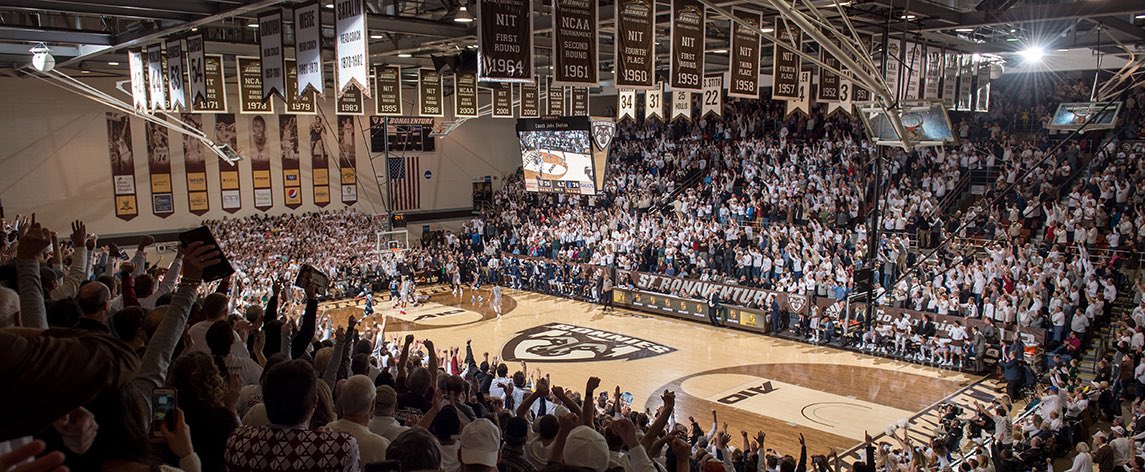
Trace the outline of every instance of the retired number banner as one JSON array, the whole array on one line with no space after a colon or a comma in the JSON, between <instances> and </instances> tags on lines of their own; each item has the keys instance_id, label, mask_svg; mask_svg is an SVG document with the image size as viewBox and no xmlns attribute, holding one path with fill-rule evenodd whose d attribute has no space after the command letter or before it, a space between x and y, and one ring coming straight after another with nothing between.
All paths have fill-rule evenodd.
<instances>
[{"instance_id":1,"label":"retired number banner","mask_svg":"<svg viewBox=\"0 0 1145 472\"><path fill-rule=\"evenodd\" d=\"M309 129L309 150L311 155L313 196L314 204L319 207L326 207L331 202L329 172L329 153L326 143L327 131L321 116L313 116Z\"/></svg>"},{"instance_id":2,"label":"retired number banner","mask_svg":"<svg viewBox=\"0 0 1145 472\"><path fill-rule=\"evenodd\" d=\"M324 96L323 69L321 59L321 26L320 4L318 0L306 4L294 9L294 22L295 54L297 60L295 74L296 74L295 85L296 94L300 94L308 90Z\"/></svg>"},{"instance_id":3,"label":"retired number banner","mask_svg":"<svg viewBox=\"0 0 1145 472\"><path fill-rule=\"evenodd\" d=\"M662 89L662 83L657 83L655 88L645 91L645 112L644 116L646 120L653 119L653 120L664 121L663 101L664 93Z\"/></svg>"},{"instance_id":4,"label":"retired number banner","mask_svg":"<svg viewBox=\"0 0 1145 472\"><path fill-rule=\"evenodd\" d=\"M672 101L671 116L670 120L674 121L680 118L690 120L692 111L691 104L692 99L691 92L680 90L674 90L672 93Z\"/></svg>"},{"instance_id":5,"label":"retired number banner","mask_svg":"<svg viewBox=\"0 0 1145 472\"><path fill-rule=\"evenodd\" d=\"M642 89L651 88L655 81L655 5L653 0L616 0L615 5L616 10L615 17L616 32L614 36L615 56L615 84L617 88L633 88Z\"/></svg>"},{"instance_id":6,"label":"retired number banner","mask_svg":"<svg viewBox=\"0 0 1145 472\"><path fill-rule=\"evenodd\" d=\"M760 41L759 27L762 23L762 15L757 12L733 8L732 12L734 16L747 22L752 27L747 27L737 22L732 22L733 30L731 48L730 79L728 95L732 97L759 99Z\"/></svg>"},{"instance_id":7,"label":"retired number banner","mask_svg":"<svg viewBox=\"0 0 1145 472\"><path fill-rule=\"evenodd\" d=\"M540 116L539 92L537 82L535 81L520 84L519 111L520 118L536 118Z\"/></svg>"},{"instance_id":8,"label":"retired number banner","mask_svg":"<svg viewBox=\"0 0 1145 472\"><path fill-rule=\"evenodd\" d=\"M953 110L957 104L957 78L959 67L959 53L945 49L943 56L942 100L947 108Z\"/></svg>"},{"instance_id":9,"label":"retired number banner","mask_svg":"<svg viewBox=\"0 0 1145 472\"><path fill-rule=\"evenodd\" d=\"M671 42L670 65L670 85L675 90L702 91L701 79L703 75L705 34L705 6L697 0L671 0Z\"/></svg>"},{"instance_id":10,"label":"retired number banner","mask_svg":"<svg viewBox=\"0 0 1145 472\"><path fill-rule=\"evenodd\" d=\"M816 101L823 102L837 102L841 101L840 94L840 79L838 75L825 67L819 66L819 85L816 94ZM820 48L820 52L819 57L821 62L834 69L839 69L839 61L831 54L827 52L825 48Z\"/></svg>"},{"instance_id":11,"label":"retired number banner","mask_svg":"<svg viewBox=\"0 0 1145 472\"><path fill-rule=\"evenodd\" d=\"M924 69L923 99L934 100L940 98L940 80L943 68L943 53L940 47L926 46L926 60Z\"/></svg>"},{"instance_id":12,"label":"retired number banner","mask_svg":"<svg viewBox=\"0 0 1145 472\"><path fill-rule=\"evenodd\" d=\"M597 86L599 81L599 65L598 0L553 0L553 44L554 82L560 85L578 85Z\"/></svg>"},{"instance_id":13,"label":"retired number banner","mask_svg":"<svg viewBox=\"0 0 1145 472\"><path fill-rule=\"evenodd\" d=\"M280 146L282 163L284 204L289 208L294 210L302 205L298 129L298 116L284 114L279 116Z\"/></svg>"},{"instance_id":14,"label":"retired number banner","mask_svg":"<svg viewBox=\"0 0 1145 472\"><path fill-rule=\"evenodd\" d=\"M546 115L551 116L565 116L565 94L564 87L555 84L552 76L550 76L546 78L546 102L547 108Z\"/></svg>"},{"instance_id":15,"label":"retired number banner","mask_svg":"<svg viewBox=\"0 0 1145 472\"><path fill-rule=\"evenodd\" d=\"M267 119L262 116L255 116L251 119L249 131L251 147L247 154L251 163L254 205L257 210L265 211L273 207L273 195L272 190L269 136Z\"/></svg>"},{"instance_id":16,"label":"retired number banner","mask_svg":"<svg viewBox=\"0 0 1145 472\"><path fill-rule=\"evenodd\" d=\"M722 117L723 99L723 74L714 74L705 77L703 83L701 117L706 117L710 114L718 117Z\"/></svg>"},{"instance_id":17,"label":"retired number banner","mask_svg":"<svg viewBox=\"0 0 1145 472\"><path fill-rule=\"evenodd\" d=\"M973 79L975 74L976 62L971 54L962 54L960 63L958 87L958 94L957 111L972 111L972 104L974 93L972 86Z\"/></svg>"},{"instance_id":18,"label":"retired number banner","mask_svg":"<svg viewBox=\"0 0 1145 472\"><path fill-rule=\"evenodd\" d=\"M394 65L375 67L375 114L381 116L401 116L403 109L401 83L401 67Z\"/></svg>"},{"instance_id":19,"label":"retired number banner","mask_svg":"<svg viewBox=\"0 0 1145 472\"><path fill-rule=\"evenodd\" d=\"M145 127L147 138L148 170L149 168L153 214L162 218L169 216L174 213L169 137L167 128L147 120Z\"/></svg>"},{"instance_id":20,"label":"retired number banner","mask_svg":"<svg viewBox=\"0 0 1145 472\"><path fill-rule=\"evenodd\" d=\"M149 92L150 101L149 106L152 111L159 110L166 110L166 105L167 97L164 61L164 57L161 45L155 44L148 49L146 55Z\"/></svg>"},{"instance_id":21,"label":"retired number banner","mask_svg":"<svg viewBox=\"0 0 1145 472\"><path fill-rule=\"evenodd\" d=\"M528 0L478 0L477 19L478 23L478 81L509 82L529 82L533 80L533 26L532 3Z\"/></svg>"},{"instance_id":22,"label":"retired number banner","mask_svg":"<svg viewBox=\"0 0 1145 472\"><path fill-rule=\"evenodd\" d=\"M287 78L285 83L286 89L286 95L285 99L286 107L286 113L297 114L317 114L316 98L315 100L316 92L312 90L304 94L299 94L297 90L297 69L294 60L285 60L285 67Z\"/></svg>"},{"instance_id":23,"label":"retired number banner","mask_svg":"<svg viewBox=\"0 0 1145 472\"><path fill-rule=\"evenodd\" d=\"M222 209L229 213L235 213L241 209L241 182L238 165L228 163L220 157L218 161L219 176L221 191ZM238 145L236 123L236 116L232 114L215 114L215 132L214 139L215 143L228 144L238 154L242 154Z\"/></svg>"},{"instance_id":24,"label":"retired number banner","mask_svg":"<svg viewBox=\"0 0 1145 472\"><path fill-rule=\"evenodd\" d=\"M569 87L569 103L570 101L569 112L569 116L589 116L589 95L587 87Z\"/></svg>"},{"instance_id":25,"label":"retired number banner","mask_svg":"<svg viewBox=\"0 0 1145 472\"><path fill-rule=\"evenodd\" d=\"M209 203L205 156L203 142L189 135L182 134L187 191L188 205L190 212L196 215L202 215L208 212L210 208ZM180 118L192 128L199 131L203 131L202 114L182 113Z\"/></svg>"},{"instance_id":26,"label":"retired number banner","mask_svg":"<svg viewBox=\"0 0 1145 472\"><path fill-rule=\"evenodd\" d=\"M187 110L187 102L185 96L184 63L183 55L182 40L178 39L165 41L166 50L168 55L167 75L168 73L168 101L170 110Z\"/></svg>"},{"instance_id":27,"label":"retired number banner","mask_svg":"<svg viewBox=\"0 0 1145 472\"><path fill-rule=\"evenodd\" d=\"M262 91L262 69L258 57L236 57L238 76L240 107L240 114L273 114L273 100L263 98Z\"/></svg>"},{"instance_id":28,"label":"retired number banner","mask_svg":"<svg viewBox=\"0 0 1145 472\"><path fill-rule=\"evenodd\" d=\"M135 51L128 51L129 70L131 81L131 93L134 107L137 111L146 112L148 105L147 97L148 93L146 81L146 73L142 51L137 50Z\"/></svg>"},{"instance_id":29,"label":"retired number banner","mask_svg":"<svg viewBox=\"0 0 1145 472\"><path fill-rule=\"evenodd\" d=\"M337 116L337 140L339 147L339 159L341 198L343 204L351 206L358 201L356 171L356 136L357 132L354 116Z\"/></svg>"},{"instance_id":30,"label":"retired number banner","mask_svg":"<svg viewBox=\"0 0 1145 472\"><path fill-rule=\"evenodd\" d=\"M512 101L513 93L513 86L509 85L498 85L491 89L493 104L492 116L495 118L514 118Z\"/></svg>"},{"instance_id":31,"label":"retired number banner","mask_svg":"<svg viewBox=\"0 0 1145 472\"><path fill-rule=\"evenodd\" d=\"M627 119L635 119L636 115L636 92L632 89L619 89L617 92L618 101L617 112L617 121L623 121Z\"/></svg>"},{"instance_id":32,"label":"retired number banner","mask_svg":"<svg viewBox=\"0 0 1145 472\"><path fill-rule=\"evenodd\" d=\"M476 73L463 73L455 75L453 80L454 88L453 100L454 104L454 118L476 118L478 115L478 98Z\"/></svg>"},{"instance_id":33,"label":"retired number banner","mask_svg":"<svg viewBox=\"0 0 1145 472\"><path fill-rule=\"evenodd\" d=\"M438 117L444 117L442 81L441 73L433 69L421 68L418 72L418 93L419 115L423 116Z\"/></svg>"},{"instance_id":34,"label":"retired number banner","mask_svg":"<svg viewBox=\"0 0 1145 472\"><path fill-rule=\"evenodd\" d=\"M108 144L113 181L115 212L117 218L129 221L138 215L133 153L130 126L130 118L127 114L115 112L107 112Z\"/></svg>"},{"instance_id":35,"label":"retired number banner","mask_svg":"<svg viewBox=\"0 0 1145 472\"><path fill-rule=\"evenodd\" d=\"M367 54L366 12L363 0L334 0L336 24L336 60L337 94L342 95L352 88L357 88L365 98L369 98L371 94L368 79L369 60Z\"/></svg>"},{"instance_id":36,"label":"retired number banner","mask_svg":"<svg viewBox=\"0 0 1145 472\"><path fill-rule=\"evenodd\" d=\"M203 34L199 34L186 37L186 45L190 99L193 108L197 109L198 103L207 101L205 41Z\"/></svg>"},{"instance_id":37,"label":"retired number banner","mask_svg":"<svg viewBox=\"0 0 1145 472\"><path fill-rule=\"evenodd\" d=\"M771 95L772 99L783 100L799 99L799 82L802 59L791 49L801 47L801 32L796 26L788 24L783 18L776 18L775 27L775 35L778 41L774 42L773 55L773 83Z\"/></svg>"},{"instance_id":38,"label":"retired number banner","mask_svg":"<svg viewBox=\"0 0 1145 472\"><path fill-rule=\"evenodd\" d=\"M896 38L889 38L887 42L886 58L886 72L885 77L888 88L892 96L897 100L905 96L905 86L901 83L903 67L901 60L901 55L903 46L901 40Z\"/></svg>"},{"instance_id":39,"label":"retired number banner","mask_svg":"<svg viewBox=\"0 0 1145 472\"><path fill-rule=\"evenodd\" d=\"M281 98L285 98L286 88L285 81L287 76L284 72L285 64L285 57L283 45L283 17L281 9L275 9L258 17L259 26L258 31L260 42L260 56L262 91L263 98L268 101L271 96L276 94Z\"/></svg>"},{"instance_id":40,"label":"retired number banner","mask_svg":"<svg viewBox=\"0 0 1145 472\"><path fill-rule=\"evenodd\" d=\"M228 111L226 86L222 55L206 55L204 63L204 71L205 93L204 98L200 100L192 99L192 111L203 113L224 113Z\"/></svg>"}]
</instances>

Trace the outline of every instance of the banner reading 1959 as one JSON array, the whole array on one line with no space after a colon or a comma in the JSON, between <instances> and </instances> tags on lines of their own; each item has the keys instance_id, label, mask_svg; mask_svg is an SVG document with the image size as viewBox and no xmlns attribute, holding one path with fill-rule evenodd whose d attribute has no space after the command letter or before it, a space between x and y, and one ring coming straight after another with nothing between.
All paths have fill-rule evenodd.
<instances>
[{"instance_id":1,"label":"banner reading 1959","mask_svg":"<svg viewBox=\"0 0 1145 472\"><path fill-rule=\"evenodd\" d=\"M701 91L704 61L705 23L705 6L697 0L671 0L671 43L670 66L670 85L675 90Z\"/></svg>"},{"instance_id":2,"label":"banner reading 1959","mask_svg":"<svg viewBox=\"0 0 1145 472\"><path fill-rule=\"evenodd\" d=\"M727 96L754 99L759 99L760 40L759 27L762 21L761 13L733 8L732 12L735 17L743 20L752 27L747 27L737 22L732 22L733 31L731 48L730 81Z\"/></svg>"},{"instance_id":3,"label":"banner reading 1959","mask_svg":"<svg viewBox=\"0 0 1145 472\"><path fill-rule=\"evenodd\" d=\"M616 31L614 43L615 47L616 88L628 88L647 89L655 86L655 44L654 40L655 6L653 0L616 0L615 5Z\"/></svg>"},{"instance_id":4,"label":"banner reading 1959","mask_svg":"<svg viewBox=\"0 0 1145 472\"><path fill-rule=\"evenodd\" d=\"M775 34L777 41L774 46L773 57L773 76L772 99L799 99L799 80L801 69L801 59L790 49L801 45L801 31L793 25L789 25L783 18L777 18L775 25Z\"/></svg>"},{"instance_id":5,"label":"banner reading 1959","mask_svg":"<svg viewBox=\"0 0 1145 472\"><path fill-rule=\"evenodd\" d=\"M533 26L531 0L478 0L477 6L479 56L478 73L479 81L514 82L530 82L533 78Z\"/></svg>"},{"instance_id":6,"label":"banner reading 1959","mask_svg":"<svg viewBox=\"0 0 1145 472\"><path fill-rule=\"evenodd\" d=\"M554 0L553 25L554 23L553 40L554 82L559 85L583 85L596 86L599 80L598 63L599 38L598 40L598 0Z\"/></svg>"}]
</instances>

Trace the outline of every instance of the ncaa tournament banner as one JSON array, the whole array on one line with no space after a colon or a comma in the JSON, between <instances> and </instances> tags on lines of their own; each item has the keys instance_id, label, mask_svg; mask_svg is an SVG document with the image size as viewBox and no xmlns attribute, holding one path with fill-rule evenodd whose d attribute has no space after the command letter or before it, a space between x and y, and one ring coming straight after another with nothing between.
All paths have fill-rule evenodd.
<instances>
[{"instance_id":1,"label":"ncaa tournament banner","mask_svg":"<svg viewBox=\"0 0 1145 472\"><path fill-rule=\"evenodd\" d=\"M303 94L299 94L297 90L297 70L295 60L285 60L285 69L287 76L285 84L286 90L285 104L286 108L286 113L295 114L317 114L316 97L316 92L312 90Z\"/></svg>"},{"instance_id":2,"label":"ncaa tournament banner","mask_svg":"<svg viewBox=\"0 0 1145 472\"><path fill-rule=\"evenodd\" d=\"M168 80L168 102L171 110L187 110L187 104L185 96L184 64L182 44L182 40L178 39L165 41L166 50L168 55L168 64L167 68Z\"/></svg>"},{"instance_id":3,"label":"ncaa tournament banner","mask_svg":"<svg viewBox=\"0 0 1145 472\"><path fill-rule=\"evenodd\" d=\"M701 117L706 117L713 114L717 117L722 117L723 97L723 74L715 74L707 76L703 79L703 86L701 112Z\"/></svg>"},{"instance_id":4,"label":"ncaa tournament banner","mask_svg":"<svg viewBox=\"0 0 1145 472\"><path fill-rule=\"evenodd\" d=\"M835 73L825 67L819 66L819 84L816 93L816 101L821 102L836 102L841 101L839 96L840 88L840 77ZM836 70L840 69L838 59L831 54L827 52L825 48L820 48L819 59L826 65Z\"/></svg>"},{"instance_id":5,"label":"ncaa tournament banner","mask_svg":"<svg viewBox=\"0 0 1145 472\"><path fill-rule=\"evenodd\" d=\"M509 85L496 85L491 89L492 97L492 116L495 118L514 118L512 99L513 97L513 86Z\"/></svg>"},{"instance_id":6,"label":"ncaa tournament banner","mask_svg":"<svg viewBox=\"0 0 1145 472\"><path fill-rule=\"evenodd\" d=\"M222 209L230 214L241 210L241 180L237 164L230 164L219 157L218 162ZM218 143L227 144L238 154L242 154L238 145L236 123L236 116L232 114L216 114L214 142Z\"/></svg>"},{"instance_id":7,"label":"ncaa tournament banner","mask_svg":"<svg viewBox=\"0 0 1145 472\"><path fill-rule=\"evenodd\" d=\"M887 61L885 78L890 92L896 99L903 99L905 92L905 87L901 81L903 69L903 64L901 61L902 44L901 40L894 38L889 38L887 44Z\"/></svg>"},{"instance_id":8,"label":"ncaa tournament banner","mask_svg":"<svg viewBox=\"0 0 1145 472\"><path fill-rule=\"evenodd\" d=\"M618 107L617 105L617 121L623 121L627 119L635 119L636 115L636 92L632 89L617 90Z\"/></svg>"},{"instance_id":9,"label":"ncaa tournament banner","mask_svg":"<svg viewBox=\"0 0 1145 472\"><path fill-rule=\"evenodd\" d=\"M540 100L537 80L533 80L532 82L520 84L519 111L520 118L538 118L540 115Z\"/></svg>"},{"instance_id":10,"label":"ncaa tournament banner","mask_svg":"<svg viewBox=\"0 0 1145 472\"><path fill-rule=\"evenodd\" d=\"M262 94L262 68L258 57L236 57L238 77L240 108L240 114L274 114L273 101L268 98L264 98Z\"/></svg>"},{"instance_id":11,"label":"ncaa tournament banner","mask_svg":"<svg viewBox=\"0 0 1145 472\"><path fill-rule=\"evenodd\" d=\"M356 143L357 129L354 117L350 116L337 116L337 141L339 148L339 159L341 199L342 203L350 207L358 201L356 171Z\"/></svg>"},{"instance_id":12,"label":"ncaa tournament banner","mask_svg":"<svg viewBox=\"0 0 1145 472\"><path fill-rule=\"evenodd\" d=\"M533 80L533 18L530 0L477 0L478 40L478 81L525 83Z\"/></svg>"},{"instance_id":13,"label":"ncaa tournament banner","mask_svg":"<svg viewBox=\"0 0 1145 472\"><path fill-rule=\"evenodd\" d=\"M188 80L190 96L190 102L193 107L197 107L200 102L206 102L207 98L205 40L205 36L201 33L196 35L191 35L186 38L186 47L188 71Z\"/></svg>"},{"instance_id":14,"label":"ncaa tournament banner","mask_svg":"<svg viewBox=\"0 0 1145 472\"><path fill-rule=\"evenodd\" d=\"M139 49L134 51L128 51L129 67L131 82L131 92L133 101L133 105L136 110L142 112L147 112L148 104L148 93L146 81L146 73L143 55Z\"/></svg>"},{"instance_id":15,"label":"ncaa tournament banner","mask_svg":"<svg viewBox=\"0 0 1145 472\"><path fill-rule=\"evenodd\" d=\"M381 116L401 116L403 111L400 66L391 65L375 67L375 114Z\"/></svg>"},{"instance_id":16,"label":"ncaa tournament banner","mask_svg":"<svg viewBox=\"0 0 1145 472\"><path fill-rule=\"evenodd\" d=\"M942 92L941 97L946 107L952 110L957 106L957 77L959 66L959 55L956 51L944 50L942 85Z\"/></svg>"},{"instance_id":17,"label":"ncaa tournament banner","mask_svg":"<svg viewBox=\"0 0 1145 472\"><path fill-rule=\"evenodd\" d=\"M905 83L904 90L904 99L909 100L916 100L920 99L921 87L921 81L923 73L923 64L924 56L922 46L913 42L905 42L906 57L903 69Z\"/></svg>"},{"instance_id":18,"label":"ncaa tournament banner","mask_svg":"<svg viewBox=\"0 0 1145 472\"><path fill-rule=\"evenodd\" d=\"M182 134L184 158L184 165L186 177L188 207L191 213L197 215L202 215L208 212L210 208L209 202L205 155L202 141L186 134ZM203 131L202 114L184 113L180 115L182 121L186 123L192 128L199 131Z\"/></svg>"},{"instance_id":19,"label":"ncaa tournament banner","mask_svg":"<svg viewBox=\"0 0 1145 472\"><path fill-rule=\"evenodd\" d=\"M940 99L940 80L943 68L943 53L940 47L926 46L926 61L924 71L923 99L932 100Z\"/></svg>"},{"instance_id":20,"label":"ncaa tournament banner","mask_svg":"<svg viewBox=\"0 0 1145 472\"><path fill-rule=\"evenodd\" d=\"M478 95L476 73L461 73L454 76L453 84L454 90L453 98L454 106L454 118L474 118L478 117L479 113Z\"/></svg>"},{"instance_id":21,"label":"ncaa tournament banner","mask_svg":"<svg viewBox=\"0 0 1145 472\"><path fill-rule=\"evenodd\" d=\"M418 92L419 116L444 117L442 81L441 73L433 69L421 68L418 72Z\"/></svg>"},{"instance_id":22,"label":"ncaa tournament banner","mask_svg":"<svg viewBox=\"0 0 1145 472\"><path fill-rule=\"evenodd\" d=\"M771 94L772 99L779 100L790 100L799 98L799 83L801 68L801 59L791 49L801 47L801 31L793 25L789 25L783 18L777 17L775 23L775 35L777 40L774 44L773 51L773 84Z\"/></svg>"},{"instance_id":23,"label":"ncaa tournament banner","mask_svg":"<svg viewBox=\"0 0 1145 472\"><path fill-rule=\"evenodd\" d=\"M308 147L311 156L312 174L312 188L314 204L319 207L326 207L331 202L329 172L329 152L326 143L328 133L321 116L314 116L310 119Z\"/></svg>"},{"instance_id":24,"label":"ncaa tournament banner","mask_svg":"<svg viewBox=\"0 0 1145 472\"><path fill-rule=\"evenodd\" d=\"M755 99L759 99L759 78L761 49L759 28L762 23L762 17L760 13L741 9L733 8L732 12L735 17L743 20L750 24L750 28L734 21L732 23L731 56L730 63L728 96L733 97Z\"/></svg>"},{"instance_id":25,"label":"ncaa tournament banner","mask_svg":"<svg viewBox=\"0 0 1145 472\"><path fill-rule=\"evenodd\" d=\"M166 77L164 63L164 57L161 45L157 44L148 48L146 55L147 61L147 70L150 101L149 106L152 111L166 109L167 91L165 85Z\"/></svg>"},{"instance_id":26,"label":"ncaa tournament banner","mask_svg":"<svg viewBox=\"0 0 1145 472\"><path fill-rule=\"evenodd\" d=\"M978 112L989 112L990 74L990 65L982 60L977 67L977 77L974 102L973 111Z\"/></svg>"},{"instance_id":27,"label":"ncaa tournament banner","mask_svg":"<svg viewBox=\"0 0 1145 472\"><path fill-rule=\"evenodd\" d=\"M144 123L147 140L148 167L149 171L153 214L162 218L169 216L174 213L169 138L167 127L148 121Z\"/></svg>"},{"instance_id":28,"label":"ncaa tournament banner","mask_svg":"<svg viewBox=\"0 0 1145 472\"><path fill-rule=\"evenodd\" d=\"M660 121L664 121L663 101L664 93L662 89L662 83L657 82L656 87L645 92L645 111L644 116L646 120L651 119Z\"/></svg>"},{"instance_id":29,"label":"ncaa tournament banner","mask_svg":"<svg viewBox=\"0 0 1145 472\"><path fill-rule=\"evenodd\" d=\"M683 118L687 120L691 119L692 106L691 101L692 101L691 92L680 90L673 90L672 95L671 117L669 121L675 121L678 119Z\"/></svg>"},{"instance_id":30,"label":"ncaa tournament banner","mask_svg":"<svg viewBox=\"0 0 1145 472\"><path fill-rule=\"evenodd\" d=\"M587 87L569 87L569 103L570 101L569 112L570 116L589 116L589 93Z\"/></svg>"},{"instance_id":31,"label":"ncaa tournament banner","mask_svg":"<svg viewBox=\"0 0 1145 472\"><path fill-rule=\"evenodd\" d=\"M363 0L335 0L334 4L336 23L336 59L337 95L345 94L350 88L356 88L364 97L369 98L371 94L368 79L368 73L369 63L367 54L366 13Z\"/></svg>"},{"instance_id":32,"label":"ncaa tournament banner","mask_svg":"<svg viewBox=\"0 0 1145 472\"><path fill-rule=\"evenodd\" d=\"M553 77L549 76L545 78L546 84L547 110L546 115L553 116L565 116L565 96L564 87L555 84Z\"/></svg>"},{"instance_id":33,"label":"ncaa tournament banner","mask_svg":"<svg viewBox=\"0 0 1145 472\"><path fill-rule=\"evenodd\" d=\"M554 84L570 86L578 85L597 86L599 81L599 67L598 0L553 0L553 42Z\"/></svg>"},{"instance_id":34,"label":"ncaa tournament banner","mask_svg":"<svg viewBox=\"0 0 1145 472\"><path fill-rule=\"evenodd\" d=\"M206 55L203 64L205 93L202 99L192 99L192 111L200 113L224 113L228 111L225 75L222 55Z\"/></svg>"},{"instance_id":35,"label":"ncaa tournament banner","mask_svg":"<svg viewBox=\"0 0 1145 472\"><path fill-rule=\"evenodd\" d=\"M129 221L138 215L133 152L130 127L130 118L127 114L116 112L106 112L108 136L108 144L114 192L115 213L118 218Z\"/></svg>"},{"instance_id":36,"label":"ncaa tournament banner","mask_svg":"<svg viewBox=\"0 0 1145 472\"><path fill-rule=\"evenodd\" d=\"M278 116L279 120L280 143L283 179L283 192L285 206L291 209L296 209L302 205L298 125L298 117L294 115L283 114Z\"/></svg>"},{"instance_id":37,"label":"ncaa tournament banner","mask_svg":"<svg viewBox=\"0 0 1145 472\"><path fill-rule=\"evenodd\" d=\"M617 88L629 88L644 89L651 88L655 81L655 7L654 0L616 0L614 47L615 67L615 84Z\"/></svg>"},{"instance_id":38,"label":"ncaa tournament banner","mask_svg":"<svg viewBox=\"0 0 1145 472\"><path fill-rule=\"evenodd\" d=\"M251 148L246 154L251 163L252 175L252 183L255 209L265 211L273 207L273 200L270 164L270 146L268 142L268 120L262 116L255 116L251 118L249 131Z\"/></svg>"},{"instance_id":39,"label":"ncaa tournament banner","mask_svg":"<svg viewBox=\"0 0 1145 472\"><path fill-rule=\"evenodd\" d=\"M308 91L324 96L323 69L321 59L321 24L320 5L319 0L315 0L294 9L294 28L296 68L295 72L296 76L295 88L297 95Z\"/></svg>"},{"instance_id":40,"label":"ncaa tournament banner","mask_svg":"<svg viewBox=\"0 0 1145 472\"><path fill-rule=\"evenodd\" d=\"M705 6L697 0L671 0L671 41L670 64L670 84L673 90L702 91L701 79L703 75L705 32Z\"/></svg>"},{"instance_id":41,"label":"ncaa tournament banner","mask_svg":"<svg viewBox=\"0 0 1145 472\"><path fill-rule=\"evenodd\" d=\"M283 41L283 25L281 9L275 9L270 12L259 16L258 21L259 26L258 31L260 43L260 63L261 67L262 95L265 101L270 101L270 96L276 94L281 98L285 98L286 89L285 80L286 80Z\"/></svg>"}]
</instances>

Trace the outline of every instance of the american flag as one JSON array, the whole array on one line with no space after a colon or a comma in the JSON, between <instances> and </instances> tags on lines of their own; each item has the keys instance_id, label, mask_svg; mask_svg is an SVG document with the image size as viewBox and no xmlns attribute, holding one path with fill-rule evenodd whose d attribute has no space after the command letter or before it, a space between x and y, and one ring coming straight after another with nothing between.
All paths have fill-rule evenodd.
<instances>
[{"instance_id":1,"label":"american flag","mask_svg":"<svg viewBox=\"0 0 1145 472\"><path fill-rule=\"evenodd\" d=\"M388 157L388 170L391 182L391 203L394 211L416 210L420 208L420 174L421 176L419 157L416 155L403 157Z\"/></svg>"}]
</instances>

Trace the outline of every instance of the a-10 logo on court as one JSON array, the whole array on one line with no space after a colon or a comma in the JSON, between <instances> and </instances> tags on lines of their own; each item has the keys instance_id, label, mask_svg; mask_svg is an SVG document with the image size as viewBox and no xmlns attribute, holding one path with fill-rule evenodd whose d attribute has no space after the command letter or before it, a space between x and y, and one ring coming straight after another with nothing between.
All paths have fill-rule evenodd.
<instances>
[{"instance_id":1,"label":"a-10 logo on court","mask_svg":"<svg viewBox=\"0 0 1145 472\"><path fill-rule=\"evenodd\" d=\"M649 341L591 328L559 323L550 323L519 332L514 338L507 342L502 351L502 360L509 361L581 362L616 360L634 360L652 357L677 351L676 349Z\"/></svg>"}]
</instances>

